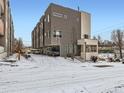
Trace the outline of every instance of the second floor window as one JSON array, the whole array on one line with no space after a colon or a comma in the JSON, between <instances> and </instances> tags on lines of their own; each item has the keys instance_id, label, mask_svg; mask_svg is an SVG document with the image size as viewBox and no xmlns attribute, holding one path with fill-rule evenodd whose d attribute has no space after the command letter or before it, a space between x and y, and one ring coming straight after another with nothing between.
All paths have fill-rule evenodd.
<instances>
[{"instance_id":1,"label":"second floor window","mask_svg":"<svg viewBox=\"0 0 124 93\"><path fill-rule=\"evenodd\" d=\"M0 7L0 19L3 15L3 10L1 4Z\"/></svg>"},{"instance_id":2,"label":"second floor window","mask_svg":"<svg viewBox=\"0 0 124 93\"><path fill-rule=\"evenodd\" d=\"M84 34L84 39L88 39L89 38L87 34Z\"/></svg>"},{"instance_id":3,"label":"second floor window","mask_svg":"<svg viewBox=\"0 0 124 93\"><path fill-rule=\"evenodd\" d=\"M62 37L62 31L56 30L55 32L54 30L53 36L56 37Z\"/></svg>"}]
</instances>

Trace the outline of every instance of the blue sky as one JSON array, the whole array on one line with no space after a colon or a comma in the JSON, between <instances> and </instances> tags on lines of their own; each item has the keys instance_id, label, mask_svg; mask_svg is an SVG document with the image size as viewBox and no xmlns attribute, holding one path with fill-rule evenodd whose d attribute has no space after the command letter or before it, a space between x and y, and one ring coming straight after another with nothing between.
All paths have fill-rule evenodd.
<instances>
[{"instance_id":1,"label":"blue sky","mask_svg":"<svg viewBox=\"0 0 124 93\"><path fill-rule=\"evenodd\" d=\"M92 27L91 28L92 32L92 36L96 35L97 37L98 33L103 39L110 39L111 35L110 34L113 29L124 29L124 0L10 0L11 8L14 24L15 31L15 35L17 38L21 36L24 41L24 43L29 44L31 43L31 33L36 24L39 20L50 3L55 3L64 6L69 7L75 9L77 9L78 5L80 8L80 10L90 12L92 16L92 21L91 23Z\"/></svg>"}]
</instances>

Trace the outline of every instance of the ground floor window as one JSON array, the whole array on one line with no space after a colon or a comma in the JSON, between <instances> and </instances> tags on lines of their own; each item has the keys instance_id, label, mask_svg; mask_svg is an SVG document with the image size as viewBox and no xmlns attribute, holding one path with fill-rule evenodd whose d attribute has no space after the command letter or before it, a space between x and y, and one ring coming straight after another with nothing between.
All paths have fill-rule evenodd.
<instances>
[{"instance_id":1,"label":"ground floor window","mask_svg":"<svg viewBox=\"0 0 124 93\"><path fill-rule=\"evenodd\" d=\"M86 45L86 52L97 52L97 45Z\"/></svg>"}]
</instances>

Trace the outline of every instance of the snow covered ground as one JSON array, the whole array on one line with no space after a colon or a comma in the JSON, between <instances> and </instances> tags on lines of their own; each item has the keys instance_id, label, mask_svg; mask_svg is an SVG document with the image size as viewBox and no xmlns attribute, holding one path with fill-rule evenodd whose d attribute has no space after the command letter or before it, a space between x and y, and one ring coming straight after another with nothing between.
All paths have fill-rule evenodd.
<instances>
[{"instance_id":1,"label":"snow covered ground","mask_svg":"<svg viewBox=\"0 0 124 93\"><path fill-rule=\"evenodd\" d=\"M61 57L56 57L56 58L39 55L32 55L32 58L27 60L25 58L21 58L21 61L14 63L0 62L0 93L124 93L124 64L118 63L112 63L102 62L92 63L88 62L82 63L77 60L73 61L70 59L65 59ZM104 66L110 66L108 67L101 67L101 65ZM12 59L14 58L9 58Z\"/></svg>"}]
</instances>

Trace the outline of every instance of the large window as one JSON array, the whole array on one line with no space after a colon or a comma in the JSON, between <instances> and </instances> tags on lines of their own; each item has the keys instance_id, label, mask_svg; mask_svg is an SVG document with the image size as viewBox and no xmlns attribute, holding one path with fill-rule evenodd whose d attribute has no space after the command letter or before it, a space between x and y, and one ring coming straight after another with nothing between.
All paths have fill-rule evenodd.
<instances>
[{"instance_id":1,"label":"large window","mask_svg":"<svg viewBox=\"0 0 124 93\"><path fill-rule=\"evenodd\" d=\"M86 45L86 52L97 52L97 46L95 45Z\"/></svg>"}]
</instances>

